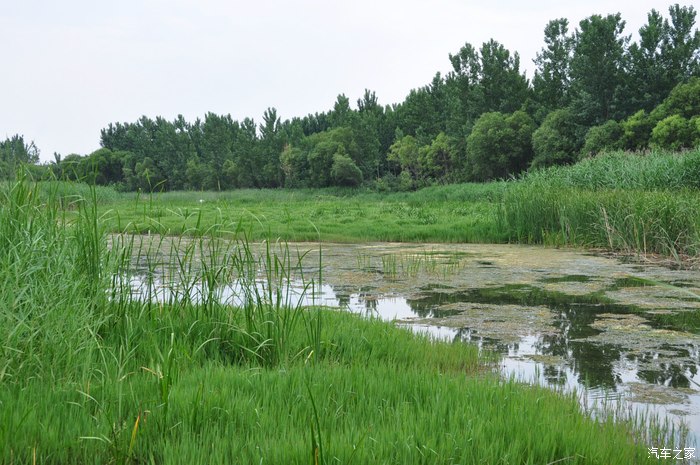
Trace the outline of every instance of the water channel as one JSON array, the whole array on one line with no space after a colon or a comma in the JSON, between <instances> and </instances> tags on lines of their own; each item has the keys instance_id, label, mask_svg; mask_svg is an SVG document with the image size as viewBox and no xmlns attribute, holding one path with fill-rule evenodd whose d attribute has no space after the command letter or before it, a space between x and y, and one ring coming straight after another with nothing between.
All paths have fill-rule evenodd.
<instances>
[{"instance_id":1,"label":"water channel","mask_svg":"<svg viewBox=\"0 0 700 465\"><path fill-rule=\"evenodd\" d=\"M406 325L440 339L466 342L500 355L499 370L505 376L579 393L587 405L607 403L660 416L689 429L688 446L700 444L700 335L673 329L684 315L700 311L700 273L641 262L632 263L575 250L510 245L394 244L302 244L288 244L294 256L303 256L301 269L307 286L291 289L304 304L328 305ZM232 283L220 297L234 304L238 284ZM173 253L163 252L164 261Z\"/></svg>"}]
</instances>

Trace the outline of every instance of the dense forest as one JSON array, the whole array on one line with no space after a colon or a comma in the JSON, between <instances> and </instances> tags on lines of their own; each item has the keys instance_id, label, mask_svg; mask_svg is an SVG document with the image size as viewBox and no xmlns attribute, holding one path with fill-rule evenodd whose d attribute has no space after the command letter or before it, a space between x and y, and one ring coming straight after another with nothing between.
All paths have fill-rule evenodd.
<instances>
[{"instance_id":1,"label":"dense forest","mask_svg":"<svg viewBox=\"0 0 700 465\"><path fill-rule=\"evenodd\" d=\"M111 124L101 131L101 148L88 156L55 154L55 162L37 171L42 175L113 185L123 190L234 189L248 187L312 187L369 185L380 190L409 190L436 183L479 181L513 177L527 169L572 163L605 150L641 151L658 148L678 151L700 145L700 34L695 25L695 8L671 5L666 16L652 9L635 43L624 31L625 23L620 14L594 15L581 21L572 31L567 19L553 19L544 28L544 46L535 60L536 70L530 82L520 68L520 56L493 39L477 47L467 43L449 57L453 69L445 75L437 73L430 83L409 93L402 103L382 106L375 92L366 90L353 107L349 98L340 94L330 111L283 120L273 107L266 110L260 124L249 118L237 122L229 115L208 114L190 123L179 115L174 121L143 116L136 122ZM19 135L0 143L0 175L9 176L17 163L37 163L38 150Z\"/></svg>"}]
</instances>

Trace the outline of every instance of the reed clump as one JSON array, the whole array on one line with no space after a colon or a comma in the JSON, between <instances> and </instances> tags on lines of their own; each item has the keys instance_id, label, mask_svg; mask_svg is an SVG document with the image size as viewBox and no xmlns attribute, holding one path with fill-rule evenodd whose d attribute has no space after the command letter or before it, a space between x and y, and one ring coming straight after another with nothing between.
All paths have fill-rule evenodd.
<instances>
[{"instance_id":1,"label":"reed clump","mask_svg":"<svg viewBox=\"0 0 700 465\"><path fill-rule=\"evenodd\" d=\"M660 254L682 260L686 257L696 257L700 251L700 194L697 175L700 171L700 150L681 154L653 153L645 156L621 153L606 154L569 167L559 167L533 173L512 184L505 194L499 215L499 227L506 231L513 242L580 246L601 248L639 254Z\"/></svg>"}]
</instances>

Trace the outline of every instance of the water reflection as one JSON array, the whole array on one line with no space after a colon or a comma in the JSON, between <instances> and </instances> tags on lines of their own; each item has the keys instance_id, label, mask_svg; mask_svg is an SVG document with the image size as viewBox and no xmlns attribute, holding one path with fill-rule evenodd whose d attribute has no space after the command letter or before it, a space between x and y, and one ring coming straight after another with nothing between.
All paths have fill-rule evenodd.
<instances>
[{"instance_id":1,"label":"water reflection","mask_svg":"<svg viewBox=\"0 0 700 465\"><path fill-rule=\"evenodd\" d=\"M590 342L587 338L602 332L591 325L601 313L631 313L631 308L617 304L604 304L593 302L585 296L580 303L570 296L549 299L543 292L522 286L508 289L476 289L458 292L428 292L408 298L398 295L382 295L371 289L359 289L353 293L343 286L338 289L328 282L320 286L305 286L299 281L291 281L284 286L274 290L274 295L283 300L282 304L294 307L298 305L318 305L344 308L354 313L385 320L406 322L428 318L441 318L460 313L460 308L450 308L451 303L487 303L497 305L518 304L530 306L543 304L553 312L552 330L545 333L522 334L515 342L480 334L479 330L468 326L451 330L447 328L436 331L436 337L456 339L474 344L507 357L536 357L560 360L566 367L566 371L559 364L542 364L546 381L560 385L574 378L579 387L598 388L615 391L623 381L619 366L625 366L628 371L636 367L635 377L644 382L677 388L699 388L690 381L699 373L698 357L700 353L697 345L666 345L663 349L664 361L659 361L660 353L654 351L630 352L621 344ZM129 279L134 292L147 299L160 302L173 302L186 296L196 303L210 297L206 287L196 282L165 285L155 276L136 276ZM251 292L239 283L234 282L216 289L216 297L220 302L230 305L242 305ZM260 295L270 295L262 279L258 284ZM419 328L425 332L430 326L423 325ZM496 317L489 322L500 322Z\"/></svg>"},{"instance_id":2,"label":"water reflection","mask_svg":"<svg viewBox=\"0 0 700 465\"><path fill-rule=\"evenodd\" d=\"M339 307L364 316L397 322L414 330L442 340L467 342L502 356L500 364L503 374L567 390L585 391L588 401L626 398L641 403L656 402L655 411L678 419L678 411L692 413L683 416L695 433L700 432L700 347L696 338L686 341L674 340L667 344L633 343L625 339L599 338L603 331L597 323L603 315L623 316L640 314L640 308L610 301L600 292L572 295L533 284L476 285L472 288L465 284L459 286L435 278L397 288L386 287L381 273L369 266L364 284L357 286L339 274L327 273L322 285L304 286L301 281L292 279L271 291L262 279L256 283L260 294L279 296L285 305L319 305ZM211 290L197 281L165 283L159 281L165 273L144 273L129 279L129 285L135 293L149 300L167 302L187 297L196 303L213 296L221 302L231 305L242 305L247 292L235 281ZM549 286L586 285L596 280L587 275L574 273L538 279ZM645 279L611 278L612 287L642 289L655 284ZM548 321L544 326L534 320L530 326L526 322L516 328L508 325L511 317L527 311ZM500 269L498 260L475 260L471 274L488 265L484 273L493 273ZM662 404L657 391L639 393L639 384L676 393ZM459 325L445 323L465 310L470 307L481 324L464 317ZM336 268L338 273L353 271L345 258ZM510 314L499 314L498 309L510 305ZM313 276L313 266L302 269L305 275ZM684 287L693 285L677 279ZM644 322L654 328L654 320ZM533 268L529 272L545 273Z\"/></svg>"}]
</instances>

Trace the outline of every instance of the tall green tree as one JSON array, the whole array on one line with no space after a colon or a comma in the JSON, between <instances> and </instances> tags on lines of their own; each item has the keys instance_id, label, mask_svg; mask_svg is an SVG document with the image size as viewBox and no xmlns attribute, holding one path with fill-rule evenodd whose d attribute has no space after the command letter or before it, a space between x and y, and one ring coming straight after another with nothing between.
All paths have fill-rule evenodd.
<instances>
[{"instance_id":1,"label":"tall green tree","mask_svg":"<svg viewBox=\"0 0 700 465\"><path fill-rule=\"evenodd\" d=\"M576 161L584 141L585 128L579 125L575 116L569 108L563 108L549 113L541 125L533 134L532 140L534 156L531 164L531 168L541 168L554 165L569 164Z\"/></svg>"},{"instance_id":2,"label":"tall green tree","mask_svg":"<svg viewBox=\"0 0 700 465\"><path fill-rule=\"evenodd\" d=\"M382 147L380 133L383 129L384 111L379 103L375 92L365 89L363 97L357 100L358 110L356 114L351 121L351 127L353 131L354 138L358 147L359 153L358 159L353 161L360 169L364 178L375 178L380 176L380 168L383 163L381 155Z\"/></svg>"},{"instance_id":3,"label":"tall green tree","mask_svg":"<svg viewBox=\"0 0 700 465\"><path fill-rule=\"evenodd\" d=\"M343 94L338 95L332 111L329 113L328 117L331 127L335 128L349 125L350 119L352 114L352 110L350 107L350 99Z\"/></svg>"},{"instance_id":4,"label":"tall green tree","mask_svg":"<svg viewBox=\"0 0 700 465\"><path fill-rule=\"evenodd\" d=\"M610 119L617 119L623 115L623 100L620 94L624 83L625 52L629 37L622 35L625 25L619 13L605 16L595 15L581 21L575 33L575 40L571 65L571 77L574 103L573 107L582 124L588 127L600 124Z\"/></svg>"},{"instance_id":5,"label":"tall green tree","mask_svg":"<svg viewBox=\"0 0 700 465\"><path fill-rule=\"evenodd\" d=\"M411 91L404 101L396 109L398 125L405 134L413 135L423 144L428 144L445 128L446 112L446 94L445 83L440 73L437 73L429 85Z\"/></svg>"},{"instance_id":6,"label":"tall green tree","mask_svg":"<svg viewBox=\"0 0 700 465\"><path fill-rule=\"evenodd\" d=\"M8 179L14 176L18 167L23 164L36 164L39 160L39 150L33 141L26 143L23 135L16 134L0 142L0 179Z\"/></svg>"},{"instance_id":7,"label":"tall green tree","mask_svg":"<svg viewBox=\"0 0 700 465\"><path fill-rule=\"evenodd\" d=\"M480 85L482 89L484 111L498 111L506 113L514 112L522 107L528 95L528 81L520 71L520 58L517 52L512 54L500 43L492 39L481 46L481 76Z\"/></svg>"},{"instance_id":8,"label":"tall green tree","mask_svg":"<svg viewBox=\"0 0 700 465\"><path fill-rule=\"evenodd\" d=\"M682 7L677 4L669 7L670 22L654 9L647 15L647 23L639 29L640 42L631 44L628 51L630 66L628 81L628 90L630 113L641 109L649 112L661 102L677 84L684 82L693 76L700 75L700 33L694 28L696 13L693 7Z\"/></svg>"},{"instance_id":9,"label":"tall green tree","mask_svg":"<svg viewBox=\"0 0 700 465\"><path fill-rule=\"evenodd\" d=\"M453 98L449 103L454 115L450 123L452 133L456 134L464 123L468 126L469 130L482 111L483 107L483 90L480 85L482 73L482 65L480 56L477 49L469 43L465 43L455 55L449 55L453 70L447 77L448 94Z\"/></svg>"},{"instance_id":10,"label":"tall green tree","mask_svg":"<svg viewBox=\"0 0 700 465\"><path fill-rule=\"evenodd\" d=\"M258 146L260 151L260 168L261 172L260 181L261 186L268 187L279 187L281 184L281 179L280 156L286 144L285 136L281 129L281 121L275 108L268 108L263 115L263 121L260 127L260 138Z\"/></svg>"},{"instance_id":11,"label":"tall green tree","mask_svg":"<svg viewBox=\"0 0 700 465\"><path fill-rule=\"evenodd\" d=\"M661 56L668 74L668 79L671 83L668 90L677 84L685 81L693 76L700 76L700 32L695 28L696 12L694 7L682 7L677 4L669 7L670 23L665 22L666 33L661 46Z\"/></svg>"},{"instance_id":12,"label":"tall green tree","mask_svg":"<svg viewBox=\"0 0 700 465\"><path fill-rule=\"evenodd\" d=\"M521 108L528 95L528 82L525 77L520 71L520 58L517 52L511 55L510 51L497 41L492 39L483 44L478 52L471 44L466 43L457 54L449 56L453 69L446 81L456 92L459 97L459 105L456 101L450 102L450 106L444 105L444 109L451 108L461 112L461 118L470 126L482 113L490 111L512 112ZM453 123L449 126L454 127Z\"/></svg>"},{"instance_id":13,"label":"tall green tree","mask_svg":"<svg viewBox=\"0 0 700 465\"><path fill-rule=\"evenodd\" d=\"M570 100L570 86L571 82L570 71L574 38L568 34L568 20L563 18L550 21L545 28L545 46L536 56L534 62L537 66L533 79L533 91L539 107L540 118L544 118L550 111L567 106Z\"/></svg>"},{"instance_id":14,"label":"tall green tree","mask_svg":"<svg viewBox=\"0 0 700 465\"><path fill-rule=\"evenodd\" d=\"M535 124L531 117L521 110L510 115L505 115L499 112L492 112L484 113L477 121L471 134L467 139L467 162L471 169L471 177L477 181L485 181L513 176L525 169L532 160L532 135L535 129Z\"/></svg>"},{"instance_id":15,"label":"tall green tree","mask_svg":"<svg viewBox=\"0 0 700 465\"><path fill-rule=\"evenodd\" d=\"M639 29L640 40L630 45L628 52L630 68L627 80L628 94L630 99L629 104L631 108L649 111L659 104L668 92L664 64L661 59L661 46L667 35L667 25L661 15L655 9L647 14L647 23Z\"/></svg>"},{"instance_id":16,"label":"tall green tree","mask_svg":"<svg viewBox=\"0 0 700 465\"><path fill-rule=\"evenodd\" d=\"M255 121L251 118L246 118L237 125L237 130L233 142L233 155L232 160L225 165L226 169L225 174L233 182L235 187L242 187L246 188L255 187L262 187L260 168L263 165L259 156L257 127Z\"/></svg>"},{"instance_id":17,"label":"tall green tree","mask_svg":"<svg viewBox=\"0 0 700 465\"><path fill-rule=\"evenodd\" d=\"M205 188L209 189L218 190L234 187L227 185L227 179L223 176L224 170L224 165L227 160L233 160L234 148L238 130L238 123L233 120L230 115L218 115L210 112L206 114L201 127L202 135L200 154L201 163L207 165L211 178L207 180Z\"/></svg>"}]
</instances>

